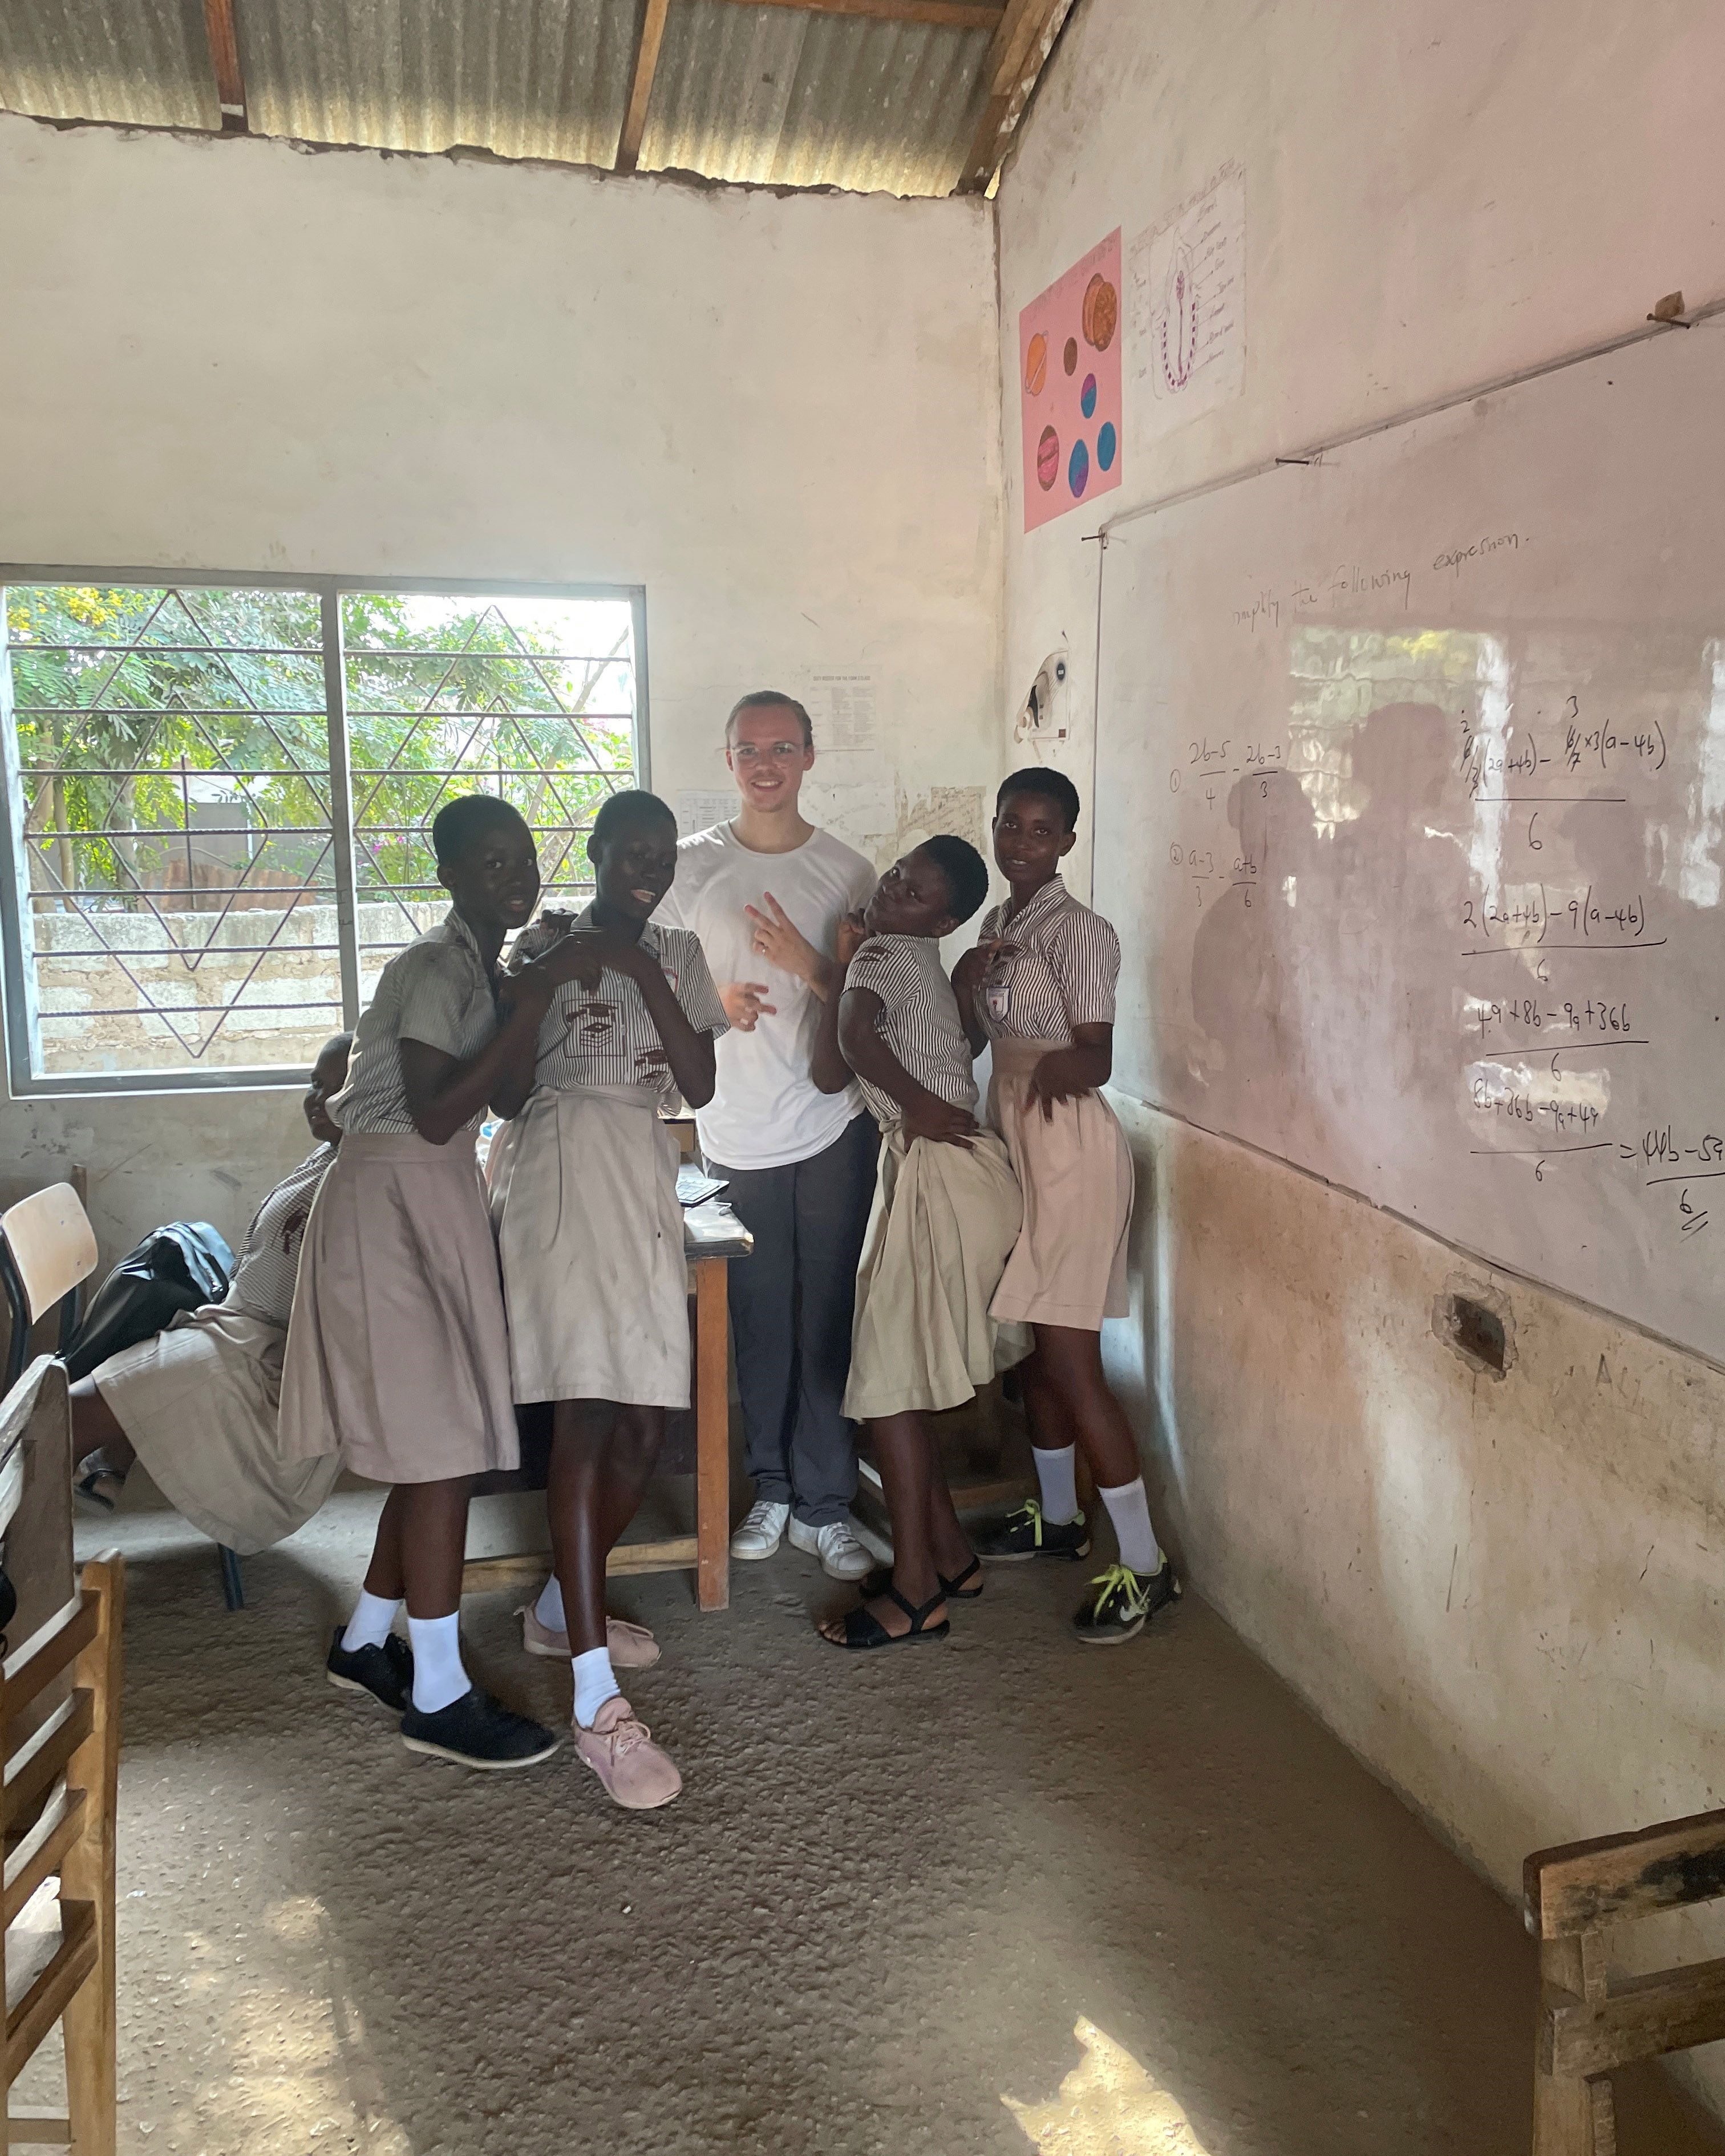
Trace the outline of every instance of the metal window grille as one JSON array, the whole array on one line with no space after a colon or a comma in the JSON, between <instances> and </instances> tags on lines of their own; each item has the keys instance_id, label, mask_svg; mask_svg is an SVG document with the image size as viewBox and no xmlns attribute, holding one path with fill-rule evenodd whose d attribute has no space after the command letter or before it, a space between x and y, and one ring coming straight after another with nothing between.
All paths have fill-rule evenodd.
<instances>
[{"instance_id":1,"label":"metal window grille","mask_svg":"<svg viewBox=\"0 0 1725 2156\"><path fill-rule=\"evenodd\" d=\"M546 891L576 896L591 887L584 839L608 793L646 783L644 594L639 588L557 588L205 575L171 586L144 572L0 569L0 751L7 799L0 824L0 902L8 1054L13 1094L184 1089L295 1080L331 1032L354 1023L382 964L446 911L428 834L439 807L463 793L489 791L514 802L535 830Z\"/></svg>"}]
</instances>

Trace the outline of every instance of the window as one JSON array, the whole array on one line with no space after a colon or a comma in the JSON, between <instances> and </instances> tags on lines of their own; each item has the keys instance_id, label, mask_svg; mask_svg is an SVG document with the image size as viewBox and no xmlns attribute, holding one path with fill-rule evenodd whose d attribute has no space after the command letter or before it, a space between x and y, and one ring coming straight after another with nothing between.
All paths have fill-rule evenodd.
<instances>
[{"instance_id":1,"label":"window","mask_svg":"<svg viewBox=\"0 0 1725 2156\"><path fill-rule=\"evenodd\" d=\"M13 1095L267 1083L304 1070L328 1034L355 1021L383 963L447 910L428 838L430 822L446 799L481 789L511 799L534 828L546 889L575 896L591 888L584 838L607 793L646 780L642 593L638 590L514 590L446 584L408 588L334 579L146 584L100 572L35 582L7 571L0 663L0 747L8 799L0 831L7 1031Z\"/></svg>"}]
</instances>

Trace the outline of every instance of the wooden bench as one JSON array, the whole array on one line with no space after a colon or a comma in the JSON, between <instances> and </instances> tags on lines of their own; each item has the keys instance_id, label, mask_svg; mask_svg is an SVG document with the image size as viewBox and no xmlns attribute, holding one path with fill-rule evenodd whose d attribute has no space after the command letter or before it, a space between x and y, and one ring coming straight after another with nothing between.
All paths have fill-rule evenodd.
<instances>
[{"instance_id":1,"label":"wooden bench","mask_svg":"<svg viewBox=\"0 0 1725 2156\"><path fill-rule=\"evenodd\" d=\"M1627 2064L1725 2038L1725 1958L1607 1983L1606 1933L1617 1926L1725 1896L1725 1810L1717 1810L1625 1834L1543 1850L1527 1856L1524 1866L1524 1917L1539 1946L1540 1996L1535 2060L1534 2156L1615 2156L1616 2141L1611 2072Z\"/></svg>"}]
</instances>

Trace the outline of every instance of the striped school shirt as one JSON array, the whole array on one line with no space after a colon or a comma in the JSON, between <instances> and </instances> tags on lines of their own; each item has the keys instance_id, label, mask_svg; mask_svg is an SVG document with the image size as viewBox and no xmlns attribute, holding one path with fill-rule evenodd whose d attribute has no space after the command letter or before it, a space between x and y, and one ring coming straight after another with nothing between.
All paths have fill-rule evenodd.
<instances>
[{"instance_id":1,"label":"striped school shirt","mask_svg":"<svg viewBox=\"0 0 1725 2156\"><path fill-rule=\"evenodd\" d=\"M329 1103L329 1113L346 1133L407 1135L416 1130L406 1101L399 1045L403 1037L422 1041L464 1061L476 1054L495 1035L499 1022L491 976L470 929L453 907L444 921L385 963L371 1002L357 1023L347 1085ZM475 1114L466 1128L476 1129L481 1118Z\"/></svg>"},{"instance_id":2,"label":"striped school shirt","mask_svg":"<svg viewBox=\"0 0 1725 2156\"><path fill-rule=\"evenodd\" d=\"M675 1081L665 1063L663 1041L636 982L608 967L592 993L571 982L555 992L538 1038L535 1083L562 1091L620 1086L651 1087L658 1093L661 1108L674 1108L678 1100ZM729 1024L697 936L689 931L649 922L641 932L640 945L655 957L693 1030L720 1036ZM578 915L544 913L520 936L511 957L533 958L552 947L570 927L593 927L592 905Z\"/></svg>"},{"instance_id":3,"label":"striped school shirt","mask_svg":"<svg viewBox=\"0 0 1725 2156\"><path fill-rule=\"evenodd\" d=\"M845 989L866 990L878 997L883 1007L876 1019L876 1031L909 1075L932 1093L953 1106L973 1111L978 1100L971 1054L951 984L940 963L938 945L934 940L895 934L873 937L860 947L851 959L845 980ZM859 1081L867 1106L884 1129L901 1121L903 1111L889 1096L860 1076Z\"/></svg>"},{"instance_id":4,"label":"striped school shirt","mask_svg":"<svg viewBox=\"0 0 1725 2156\"><path fill-rule=\"evenodd\" d=\"M990 1039L1024 1039L1068 1045L1078 1024L1114 1023L1121 956L1118 937L1110 923L1073 897L1055 875L1009 921L1004 901L986 914L978 940L1001 939L1008 947L996 953L976 994L978 1014Z\"/></svg>"},{"instance_id":5,"label":"striped school shirt","mask_svg":"<svg viewBox=\"0 0 1725 2156\"><path fill-rule=\"evenodd\" d=\"M302 1241L311 1205L326 1173L336 1158L336 1145L325 1142L290 1173L264 1199L248 1229L223 1306L286 1331L291 1311Z\"/></svg>"}]
</instances>

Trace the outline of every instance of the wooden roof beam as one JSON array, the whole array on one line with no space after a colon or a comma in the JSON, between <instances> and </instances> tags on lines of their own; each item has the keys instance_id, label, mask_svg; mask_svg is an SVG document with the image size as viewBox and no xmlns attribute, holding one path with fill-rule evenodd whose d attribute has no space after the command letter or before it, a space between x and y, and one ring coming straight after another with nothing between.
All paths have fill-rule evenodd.
<instances>
[{"instance_id":1,"label":"wooden roof beam","mask_svg":"<svg viewBox=\"0 0 1725 2156\"><path fill-rule=\"evenodd\" d=\"M670 0L646 0L632 72L629 98L614 167L619 172L633 172L636 169L644 131L649 100L667 20Z\"/></svg>"},{"instance_id":2,"label":"wooden roof beam","mask_svg":"<svg viewBox=\"0 0 1725 2156\"><path fill-rule=\"evenodd\" d=\"M954 192L985 192L1000 162L1074 0L1009 0L996 31L984 69L989 94Z\"/></svg>"},{"instance_id":3,"label":"wooden roof beam","mask_svg":"<svg viewBox=\"0 0 1725 2156\"><path fill-rule=\"evenodd\" d=\"M204 0L205 21L222 117L223 131L249 132L249 119L234 15L234 0Z\"/></svg>"}]
</instances>

